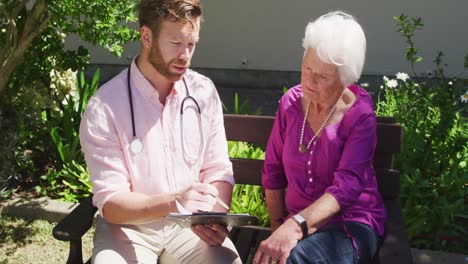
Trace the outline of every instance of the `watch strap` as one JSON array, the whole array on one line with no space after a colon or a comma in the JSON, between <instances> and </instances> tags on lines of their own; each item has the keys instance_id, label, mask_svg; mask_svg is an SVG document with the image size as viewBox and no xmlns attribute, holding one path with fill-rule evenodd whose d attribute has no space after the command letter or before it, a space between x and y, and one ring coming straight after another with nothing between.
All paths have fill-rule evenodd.
<instances>
[{"instance_id":1,"label":"watch strap","mask_svg":"<svg viewBox=\"0 0 468 264\"><path fill-rule=\"evenodd\" d=\"M298 214L297 214L293 216L292 215L292 219L299 225L301 229L303 234L303 238L305 238L308 234L308 228L306 220L302 215Z\"/></svg>"}]
</instances>

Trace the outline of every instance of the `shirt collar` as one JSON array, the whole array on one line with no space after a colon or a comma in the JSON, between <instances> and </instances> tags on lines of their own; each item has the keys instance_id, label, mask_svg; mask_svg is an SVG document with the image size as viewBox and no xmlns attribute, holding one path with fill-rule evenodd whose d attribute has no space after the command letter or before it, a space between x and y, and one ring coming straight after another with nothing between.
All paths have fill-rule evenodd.
<instances>
[{"instance_id":1,"label":"shirt collar","mask_svg":"<svg viewBox=\"0 0 468 264\"><path fill-rule=\"evenodd\" d=\"M146 79L138 67L136 63L137 56L132 61L130 68L131 70L130 76L131 78L132 89L137 89L142 96L147 97L152 97L153 93L157 92L153 87L150 82Z\"/></svg>"}]
</instances>

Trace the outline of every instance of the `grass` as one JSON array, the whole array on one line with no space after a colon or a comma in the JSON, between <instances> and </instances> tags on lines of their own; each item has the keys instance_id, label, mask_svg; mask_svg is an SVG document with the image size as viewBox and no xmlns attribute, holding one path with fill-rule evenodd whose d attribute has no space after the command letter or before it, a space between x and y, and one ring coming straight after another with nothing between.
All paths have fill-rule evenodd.
<instances>
[{"instance_id":1,"label":"grass","mask_svg":"<svg viewBox=\"0 0 468 264\"><path fill-rule=\"evenodd\" d=\"M51 223L44 220L27 220L19 218L11 218L0 214L0 264L8 264L19 263L23 264L34 263L66 263L69 249L69 243L54 239L52 235L52 230L56 223ZM92 244L92 237L94 233L94 228L83 237L83 256L86 260L91 256Z\"/></svg>"}]
</instances>

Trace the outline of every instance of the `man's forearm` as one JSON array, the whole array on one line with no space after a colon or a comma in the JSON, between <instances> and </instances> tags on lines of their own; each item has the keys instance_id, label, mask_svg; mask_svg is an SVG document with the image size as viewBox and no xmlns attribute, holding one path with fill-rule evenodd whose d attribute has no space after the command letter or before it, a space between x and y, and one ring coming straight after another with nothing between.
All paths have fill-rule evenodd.
<instances>
[{"instance_id":1,"label":"man's forearm","mask_svg":"<svg viewBox=\"0 0 468 264\"><path fill-rule=\"evenodd\" d=\"M230 206L232 197L232 192L233 186L229 183L225 181L217 181L212 183L212 185L218 189L219 193L218 197L227 205ZM213 209L213 211L218 212L228 212L228 210L218 203L217 202Z\"/></svg>"},{"instance_id":2,"label":"man's forearm","mask_svg":"<svg viewBox=\"0 0 468 264\"><path fill-rule=\"evenodd\" d=\"M171 212L177 212L176 199L176 193L169 193L153 195L149 195L132 192L127 192L121 193L115 195L104 204L103 210L105 219L110 222L116 224L140 224L154 221L162 217L167 215Z\"/></svg>"}]
</instances>

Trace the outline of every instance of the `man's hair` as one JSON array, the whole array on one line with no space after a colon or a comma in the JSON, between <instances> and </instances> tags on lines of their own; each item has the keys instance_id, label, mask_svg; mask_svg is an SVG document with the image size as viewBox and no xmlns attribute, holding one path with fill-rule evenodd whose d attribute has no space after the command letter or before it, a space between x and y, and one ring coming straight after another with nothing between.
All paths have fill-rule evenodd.
<instances>
[{"instance_id":1,"label":"man's hair","mask_svg":"<svg viewBox=\"0 0 468 264\"><path fill-rule=\"evenodd\" d=\"M321 60L327 63L337 65L340 78L343 85L347 86L357 81L360 77L364 65L366 49L366 38L363 30L354 17L344 12L339 11L335 11L323 15L314 21L309 23L307 26L303 43L305 51L310 48L314 49Z\"/></svg>"},{"instance_id":2,"label":"man's hair","mask_svg":"<svg viewBox=\"0 0 468 264\"><path fill-rule=\"evenodd\" d=\"M139 21L140 27L145 26L150 28L155 38L158 36L160 29L160 25L163 20L167 20L173 22L187 22L193 25L195 19L202 16L202 8L199 0L141 0L139 7Z\"/></svg>"}]
</instances>

